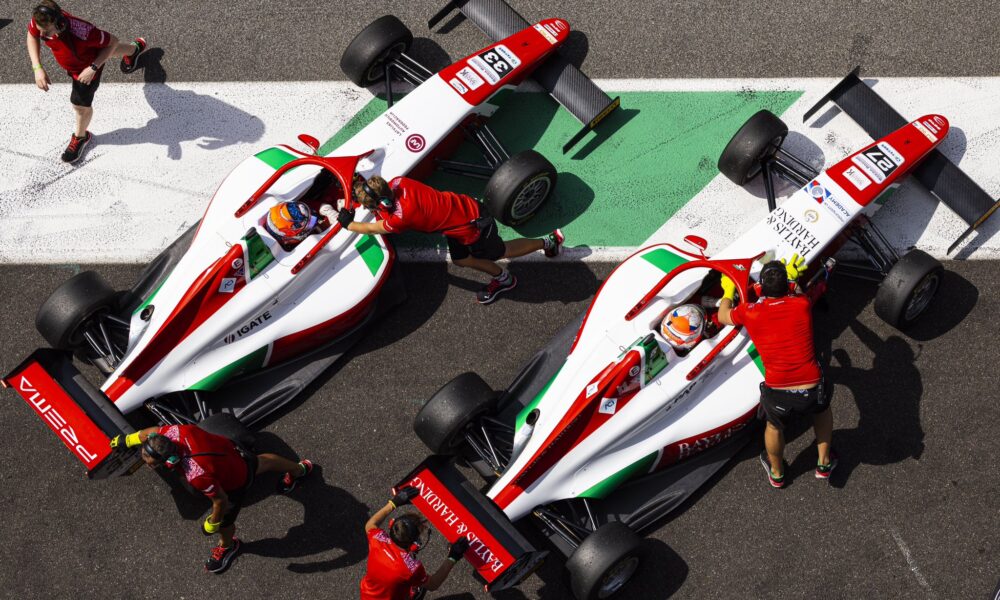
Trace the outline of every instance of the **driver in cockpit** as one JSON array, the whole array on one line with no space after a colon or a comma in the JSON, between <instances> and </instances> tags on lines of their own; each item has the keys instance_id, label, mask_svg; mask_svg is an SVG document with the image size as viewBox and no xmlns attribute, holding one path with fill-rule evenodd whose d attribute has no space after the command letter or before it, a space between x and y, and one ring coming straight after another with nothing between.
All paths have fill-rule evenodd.
<instances>
[{"instance_id":1,"label":"driver in cockpit","mask_svg":"<svg viewBox=\"0 0 1000 600\"><path fill-rule=\"evenodd\" d=\"M286 251L290 251L316 229L319 219L305 202L297 201L282 202L271 208L262 221L263 227L279 244Z\"/></svg>"},{"instance_id":2,"label":"driver in cockpit","mask_svg":"<svg viewBox=\"0 0 1000 600\"><path fill-rule=\"evenodd\" d=\"M684 304L671 309L661 322L660 330L662 335L671 345L674 349L684 354L704 338L707 317L705 311L701 306L693 304Z\"/></svg>"}]
</instances>

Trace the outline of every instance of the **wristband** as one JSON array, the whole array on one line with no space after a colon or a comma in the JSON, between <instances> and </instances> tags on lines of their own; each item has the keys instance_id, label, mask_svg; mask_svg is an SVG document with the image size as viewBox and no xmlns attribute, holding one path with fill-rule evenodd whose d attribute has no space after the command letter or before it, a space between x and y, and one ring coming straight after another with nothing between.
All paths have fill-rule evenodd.
<instances>
[{"instance_id":1,"label":"wristband","mask_svg":"<svg viewBox=\"0 0 1000 600\"><path fill-rule=\"evenodd\" d=\"M43 66L40 64L35 64L37 65L33 65L32 69L37 72L38 71L43 69Z\"/></svg>"},{"instance_id":2,"label":"wristband","mask_svg":"<svg viewBox=\"0 0 1000 600\"><path fill-rule=\"evenodd\" d=\"M449 561L453 563L451 564L457 564L458 560L460 560L461 559L456 559L450 556L446 558Z\"/></svg>"}]
</instances>

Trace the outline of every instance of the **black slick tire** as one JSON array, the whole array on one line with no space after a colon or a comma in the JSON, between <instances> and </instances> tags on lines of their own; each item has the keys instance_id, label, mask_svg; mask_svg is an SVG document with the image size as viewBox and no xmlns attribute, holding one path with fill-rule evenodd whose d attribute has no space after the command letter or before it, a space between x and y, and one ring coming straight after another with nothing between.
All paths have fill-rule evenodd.
<instances>
[{"instance_id":1,"label":"black slick tire","mask_svg":"<svg viewBox=\"0 0 1000 600\"><path fill-rule=\"evenodd\" d=\"M387 60L409 49L413 39L412 32L394 15L387 15L377 19L361 31L347 46L340 60L341 70L353 83L361 87L366 87L383 79L383 66Z\"/></svg>"},{"instance_id":2,"label":"black slick tire","mask_svg":"<svg viewBox=\"0 0 1000 600\"><path fill-rule=\"evenodd\" d=\"M903 330L913 323L926 310L940 285L943 272L943 267L940 262L923 251L915 249L907 253L896 262L880 285L876 295L874 308L877 315L886 323L898 329Z\"/></svg>"},{"instance_id":3,"label":"black slick tire","mask_svg":"<svg viewBox=\"0 0 1000 600\"><path fill-rule=\"evenodd\" d=\"M505 225L512 226L524 223L535 215L549 198L557 183L557 173L550 161L534 150L527 150L516 154L500 165L488 181L484 194L486 208L496 219Z\"/></svg>"},{"instance_id":4,"label":"black slick tire","mask_svg":"<svg viewBox=\"0 0 1000 600\"><path fill-rule=\"evenodd\" d=\"M414 419L414 431L433 454L455 454L464 442L463 432L468 425L477 418L493 409L495 404L496 394L476 373L468 372L459 375L439 389L424 405Z\"/></svg>"},{"instance_id":5,"label":"black slick tire","mask_svg":"<svg viewBox=\"0 0 1000 600\"><path fill-rule=\"evenodd\" d=\"M43 303L36 314L34 326L51 347L62 350L76 350L82 347L84 343L82 328L89 319L99 311L110 308L114 305L116 293L98 273L91 271L84 271L61 284Z\"/></svg>"},{"instance_id":6,"label":"black slick tire","mask_svg":"<svg viewBox=\"0 0 1000 600\"><path fill-rule=\"evenodd\" d=\"M566 563L572 591L577 600L592 600L610 598L621 591L637 570L641 559L641 538L627 526L619 522L608 522L586 537L569 558Z\"/></svg>"},{"instance_id":7,"label":"black slick tire","mask_svg":"<svg viewBox=\"0 0 1000 600\"><path fill-rule=\"evenodd\" d=\"M749 118L730 140L722 152L718 161L718 170L736 184L741 186L756 177L761 171L761 162L773 156L780 147L788 133L787 125L779 118L768 110L761 110Z\"/></svg>"}]
</instances>

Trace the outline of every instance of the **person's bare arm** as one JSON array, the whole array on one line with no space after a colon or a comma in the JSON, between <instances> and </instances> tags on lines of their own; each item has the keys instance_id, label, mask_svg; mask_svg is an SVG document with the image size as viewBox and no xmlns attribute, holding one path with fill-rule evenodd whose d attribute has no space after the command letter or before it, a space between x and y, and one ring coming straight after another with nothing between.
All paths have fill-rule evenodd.
<instances>
[{"instance_id":1,"label":"person's bare arm","mask_svg":"<svg viewBox=\"0 0 1000 600\"><path fill-rule=\"evenodd\" d=\"M229 506L228 496L220 486L212 498L212 511L209 520L214 524L221 523Z\"/></svg>"},{"instance_id":2,"label":"person's bare arm","mask_svg":"<svg viewBox=\"0 0 1000 600\"><path fill-rule=\"evenodd\" d=\"M366 533L381 526L381 524L395 508L392 502L390 501L383 507L380 510L373 514L365 524L364 529Z\"/></svg>"},{"instance_id":3,"label":"person's bare arm","mask_svg":"<svg viewBox=\"0 0 1000 600\"><path fill-rule=\"evenodd\" d=\"M731 314L733 307L733 301L728 298L723 298L720 303L717 315L719 322L724 325L730 326L735 325L731 318Z\"/></svg>"},{"instance_id":4,"label":"person's bare arm","mask_svg":"<svg viewBox=\"0 0 1000 600\"><path fill-rule=\"evenodd\" d=\"M28 31L26 41L27 49L33 70L36 86L43 91L48 91L50 82L47 74L41 64L40 51L40 41Z\"/></svg>"},{"instance_id":5,"label":"person's bare arm","mask_svg":"<svg viewBox=\"0 0 1000 600\"><path fill-rule=\"evenodd\" d=\"M431 575L424 587L429 591L437 590L445 581L456 563L449 559L445 559L438 568L433 575Z\"/></svg>"},{"instance_id":6,"label":"person's bare arm","mask_svg":"<svg viewBox=\"0 0 1000 600\"><path fill-rule=\"evenodd\" d=\"M384 226L383 221L377 221L372 223L362 222L353 222L346 228L351 232L363 234L386 234L390 233Z\"/></svg>"},{"instance_id":7,"label":"person's bare arm","mask_svg":"<svg viewBox=\"0 0 1000 600\"><path fill-rule=\"evenodd\" d=\"M110 40L109 44L102 49L95 58L92 64L99 68L103 65L105 61L109 58L117 47L118 43L118 39L109 33ZM88 66L78 75L77 80L81 83L88 85L92 82L98 71L91 66Z\"/></svg>"}]
</instances>

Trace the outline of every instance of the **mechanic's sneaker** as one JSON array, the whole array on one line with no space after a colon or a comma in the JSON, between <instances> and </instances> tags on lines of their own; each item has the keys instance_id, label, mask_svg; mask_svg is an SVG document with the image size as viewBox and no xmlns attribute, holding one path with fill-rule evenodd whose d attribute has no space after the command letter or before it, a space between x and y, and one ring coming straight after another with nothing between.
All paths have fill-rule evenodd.
<instances>
[{"instance_id":1,"label":"mechanic's sneaker","mask_svg":"<svg viewBox=\"0 0 1000 600\"><path fill-rule=\"evenodd\" d=\"M61 161L68 163L73 163L77 161L81 158L84 149L92 139L92 135L88 130L84 137L76 137L75 134L71 134L71 140L61 156Z\"/></svg>"},{"instance_id":2,"label":"mechanic's sneaker","mask_svg":"<svg viewBox=\"0 0 1000 600\"><path fill-rule=\"evenodd\" d=\"M544 251L545 256L549 258L553 258L559 255L565 241L565 237L560 229L554 229L547 237L543 239Z\"/></svg>"},{"instance_id":3,"label":"mechanic's sneaker","mask_svg":"<svg viewBox=\"0 0 1000 600\"><path fill-rule=\"evenodd\" d=\"M131 55L122 57L120 64L120 69L122 73L129 74L137 69L139 56L147 50L147 43L144 38L141 37L134 39L133 44L136 49Z\"/></svg>"},{"instance_id":4,"label":"mechanic's sneaker","mask_svg":"<svg viewBox=\"0 0 1000 600\"><path fill-rule=\"evenodd\" d=\"M496 300L501 293L514 289L517 284L517 279L513 274L509 274L506 280L502 281L497 278L492 279L484 288L477 293L477 301L481 304L489 304Z\"/></svg>"},{"instance_id":5,"label":"mechanic's sneaker","mask_svg":"<svg viewBox=\"0 0 1000 600\"><path fill-rule=\"evenodd\" d=\"M205 569L209 572L219 574L225 571L231 564L233 560L239 552L241 544L238 538L233 538L233 543L228 547L217 546L213 548L211 556L205 563Z\"/></svg>"},{"instance_id":6,"label":"mechanic's sneaker","mask_svg":"<svg viewBox=\"0 0 1000 600\"><path fill-rule=\"evenodd\" d=\"M831 450L830 455L830 463L826 465L817 464L815 472L815 476L817 479L828 480L838 464L838 458L837 453Z\"/></svg>"},{"instance_id":7,"label":"mechanic's sneaker","mask_svg":"<svg viewBox=\"0 0 1000 600\"><path fill-rule=\"evenodd\" d=\"M294 490L298 484L300 480L312 473L314 468L314 464L309 459L305 459L297 464L303 470L301 474L294 477L289 473L285 473L282 478L278 481L277 488L278 493L283 494L287 494Z\"/></svg>"},{"instance_id":8,"label":"mechanic's sneaker","mask_svg":"<svg viewBox=\"0 0 1000 600\"><path fill-rule=\"evenodd\" d=\"M784 481L784 476L778 478L773 475L770 462L766 450L760 454L760 461L767 474L770 485L775 488L783 488L785 484Z\"/></svg>"}]
</instances>

